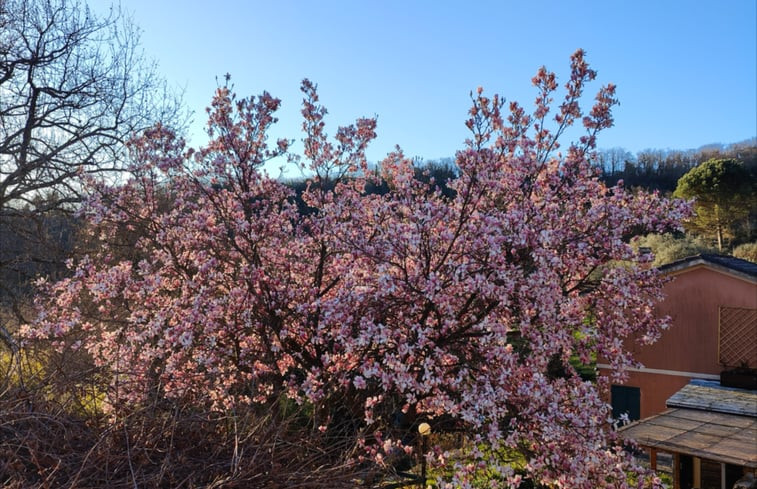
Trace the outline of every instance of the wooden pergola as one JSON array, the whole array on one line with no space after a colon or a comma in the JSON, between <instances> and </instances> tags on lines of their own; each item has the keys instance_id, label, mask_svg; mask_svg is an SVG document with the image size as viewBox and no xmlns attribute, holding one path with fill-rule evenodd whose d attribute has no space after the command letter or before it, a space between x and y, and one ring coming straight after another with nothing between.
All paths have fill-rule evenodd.
<instances>
[{"instance_id":1,"label":"wooden pergola","mask_svg":"<svg viewBox=\"0 0 757 489\"><path fill-rule=\"evenodd\" d=\"M686 386L667 401L668 409L662 413L636 422L621 429L623 437L635 439L639 445L649 449L652 469L656 470L657 452L665 452L673 455L674 489L686 489L703 487L702 467L704 462L711 470L714 464L720 464L720 489L731 489L735 476L750 472L757 472L757 391L750 391L720 387L717 383L696 382ZM709 487L713 487L711 472L709 478Z\"/></svg>"}]
</instances>

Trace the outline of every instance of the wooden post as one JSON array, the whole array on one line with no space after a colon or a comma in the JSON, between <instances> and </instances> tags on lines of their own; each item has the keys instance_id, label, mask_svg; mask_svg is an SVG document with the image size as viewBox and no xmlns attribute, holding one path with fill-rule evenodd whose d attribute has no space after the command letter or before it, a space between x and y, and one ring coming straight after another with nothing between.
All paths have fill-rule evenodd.
<instances>
[{"instance_id":1,"label":"wooden post","mask_svg":"<svg viewBox=\"0 0 757 489\"><path fill-rule=\"evenodd\" d=\"M673 473L674 489L681 489L681 478L680 469L681 471L680 462L680 455L677 453L673 453Z\"/></svg>"},{"instance_id":2,"label":"wooden post","mask_svg":"<svg viewBox=\"0 0 757 489\"><path fill-rule=\"evenodd\" d=\"M721 461L720 467L721 465L721 489L729 489L727 488L726 487L726 464L722 462Z\"/></svg>"},{"instance_id":3,"label":"wooden post","mask_svg":"<svg viewBox=\"0 0 757 489\"><path fill-rule=\"evenodd\" d=\"M657 449L653 448L650 448L650 466L651 470L656 471L657 469Z\"/></svg>"},{"instance_id":4,"label":"wooden post","mask_svg":"<svg viewBox=\"0 0 757 489\"><path fill-rule=\"evenodd\" d=\"M696 488L701 488L701 458L697 457L693 457L693 486Z\"/></svg>"},{"instance_id":5,"label":"wooden post","mask_svg":"<svg viewBox=\"0 0 757 489\"><path fill-rule=\"evenodd\" d=\"M421 455L421 481L420 488L423 489L426 487L427 463L425 452L426 452L426 441L427 435L422 435L422 439L421 446L422 444Z\"/></svg>"}]
</instances>

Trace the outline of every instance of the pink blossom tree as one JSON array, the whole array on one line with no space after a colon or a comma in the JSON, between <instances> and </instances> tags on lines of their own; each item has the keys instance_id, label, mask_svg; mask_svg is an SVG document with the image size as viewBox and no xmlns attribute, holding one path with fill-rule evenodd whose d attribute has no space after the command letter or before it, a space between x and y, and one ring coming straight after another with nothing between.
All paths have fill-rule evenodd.
<instances>
[{"instance_id":1,"label":"pink blossom tree","mask_svg":"<svg viewBox=\"0 0 757 489\"><path fill-rule=\"evenodd\" d=\"M47 286L38 321L23 330L28 340L53 339L60 348L85 351L110 382L107 401L115 412L155 399L187 403L206 409L225 410L268 404L283 397L312 406L312 429L322 431L325 440L352 435L379 463L404 440L396 425L397 413L438 426L443 421L465 429L473 442L466 461L454 460L438 449L429 453L430 462L454 467L451 485L484 476L496 487L517 487L522 476L554 487L625 487L631 464L608 425L609 409L601 397L607 381L584 382L568 360L575 357L588 364L596 354L608 360L619 379L633 362L623 340L654 341L666 324L652 313L662 285L647 256L636 254L628 244L632 235L676 229L687 208L659 196L603 186L590 162L599 132L613 124L614 85L602 86L588 114L580 106L585 87L595 76L580 51L574 53L562 103L554 103L558 87L555 74L542 68L532 80L538 91L534 113L477 89L467 123L472 137L456 157L459 176L449 184L454 197L416 178L413 166L399 150L385 158L377 173L368 168L364 151L375 135L376 120L363 118L327 137L315 85L303 81L304 153L293 157L286 139L271 145L266 136L280 102L268 94L237 100L228 87L219 88L209 110L208 145L191 151L167 129L158 126L130 142L133 178L118 186L92 183L92 198L82 211L101 247L72 266L72 277ZM266 161L287 156L310 175L299 209L292 190L262 171ZM587 132L564 149L558 141L573 124L582 124ZM364 191L380 179L390 190L381 195ZM517 474L510 458L515 452L527 462Z\"/></svg>"}]
</instances>

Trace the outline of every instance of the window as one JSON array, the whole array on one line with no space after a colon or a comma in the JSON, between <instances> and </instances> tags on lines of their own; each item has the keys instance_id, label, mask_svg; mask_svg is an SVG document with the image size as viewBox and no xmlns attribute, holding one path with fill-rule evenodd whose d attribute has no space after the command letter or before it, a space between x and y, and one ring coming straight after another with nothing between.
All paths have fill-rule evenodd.
<instances>
[{"instance_id":1,"label":"window","mask_svg":"<svg viewBox=\"0 0 757 489\"><path fill-rule=\"evenodd\" d=\"M618 419L622 414L626 414L631 421L640 419L640 388L627 386L611 385L611 396L612 414L613 418Z\"/></svg>"}]
</instances>

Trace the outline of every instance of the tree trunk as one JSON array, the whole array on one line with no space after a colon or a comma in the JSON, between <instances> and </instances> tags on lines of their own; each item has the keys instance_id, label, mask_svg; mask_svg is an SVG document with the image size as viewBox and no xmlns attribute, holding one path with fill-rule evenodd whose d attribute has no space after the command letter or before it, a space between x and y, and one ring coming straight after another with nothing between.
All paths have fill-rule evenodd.
<instances>
[{"instance_id":1,"label":"tree trunk","mask_svg":"<svg viewBox=\"0 0 757 489\"><path fill-rule=\"evenodd\" d=\"M715 211L716 233L717 237L718 251L722 253L723 247L723 225L721 221L720 214L720 207L717 205L715 205Z\"/></svg>"}]
</instances>

